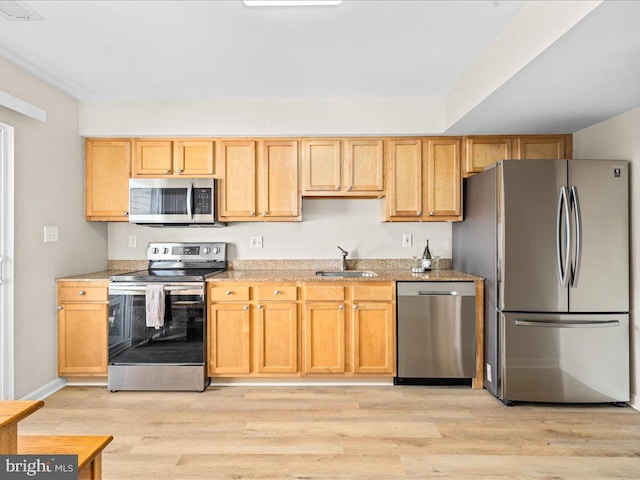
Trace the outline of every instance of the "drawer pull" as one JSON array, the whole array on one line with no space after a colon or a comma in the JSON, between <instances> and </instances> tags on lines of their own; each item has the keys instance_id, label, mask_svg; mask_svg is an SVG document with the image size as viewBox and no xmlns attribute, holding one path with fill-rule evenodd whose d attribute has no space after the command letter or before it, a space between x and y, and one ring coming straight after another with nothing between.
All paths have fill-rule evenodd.
<instances>
[{"instance_id":1,"label":"drawer pull","mask_svg":"<svg viewBox=\"0 0 640 480\"><path fill-rule=\"evenodd\" d=\"M62 310L63 308L63 306L57 306L57 310Z\"/></svg>"},{"instance_id":2,"label":"drawer pull","mask_svg":"<svg viewBox=\"0 0 640 480\"><path fill-rule=\"evenodd\" d=\"M259 309L263 309L263 305L260 304L256 307Z\"/></svg>"},{"instance_id":3,"label":"drawer pull","mask_svg":"<svg viewBox=\"0 0 640 480\"><path fill-rule=\"evenodd\" d=\"M358 309L358 305L353 305L353 309L356 310Z\"/></svg>"},{"instance_id":4,"label":"drawer pull","mask_svg":"<svg viewBox=\"0 0 640 480\"><path fill-rule=\"evenodd\" d=\"M275 290L274 293L274 295L279 295L280 293L280 291L279 290Z\"/></svg>"},{"instance_id":5,"label":"drawer pull","mask_svg":"<svg viewBox=\"0 0 640 480\"><path fill-rule=\"evenodd\" d=\"M345 309L344 308L344 305L340 305L339 308L341 310Z\"/></svg>"},{"instance_id":6,"label":"drawer pull","mask_svg":"<svg viewBox=\"0 0 640 480\"><path fill-rule=\"evenodd\" d=\"M78 295L82 296L86 294L86 292L84 291L78 291Z\"/></svg>"}]
</instances>

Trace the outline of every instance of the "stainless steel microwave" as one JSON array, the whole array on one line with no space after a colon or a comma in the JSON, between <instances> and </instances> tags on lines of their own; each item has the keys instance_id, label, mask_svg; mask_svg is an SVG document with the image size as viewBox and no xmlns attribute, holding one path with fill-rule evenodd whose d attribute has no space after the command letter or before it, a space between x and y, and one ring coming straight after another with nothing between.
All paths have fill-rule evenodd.
<instances>
[{"instance_id":1,"label":"stainless steel microwave","mask_svg":"<svg viewBox=\"0 0 640 480\"><path fill-rule=\"evenodd\" d=\"M225 226L226 224L217 221L216 180L209 178L157 178L149 179L135 178L129 180L129 222L139 224L158 226L166 225L177 226Z\"/></svg>"}]
</instances>

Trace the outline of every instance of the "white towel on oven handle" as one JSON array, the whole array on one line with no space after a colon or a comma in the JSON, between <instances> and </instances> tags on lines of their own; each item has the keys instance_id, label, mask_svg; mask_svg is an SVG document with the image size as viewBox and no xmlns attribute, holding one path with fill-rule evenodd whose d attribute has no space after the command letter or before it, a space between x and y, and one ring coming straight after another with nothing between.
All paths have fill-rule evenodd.
<instances>
[{"instance_id":1,"label":"white towel on oven handle","mask_svg":"<svg viewBox=\"0 0 640 480\"><path fill-rule=\"evenodd\" d=\"M150 284L146 286L145 296L146 304L146 327L154 327L155 329L159 329L164 325L165 307L165 294L164 285Z\"/></svg>"}]
</instances>

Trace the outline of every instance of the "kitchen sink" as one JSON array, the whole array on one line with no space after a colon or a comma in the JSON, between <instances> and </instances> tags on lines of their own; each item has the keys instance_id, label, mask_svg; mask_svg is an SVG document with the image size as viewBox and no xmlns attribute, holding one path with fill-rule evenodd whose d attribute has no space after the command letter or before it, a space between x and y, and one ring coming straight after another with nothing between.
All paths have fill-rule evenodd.
<instances>
[{"instance_id":1,"label":"kitchen sink","mask_svg":"<svg viewBox=\"0 0 640 480\"><path fill-rule=\"evenodd\" d=\"M375 272L371 271L346 270L344 271L317 271L315 276L326 277L373 277L378 276Z\"/></svg>"}]
</instances>

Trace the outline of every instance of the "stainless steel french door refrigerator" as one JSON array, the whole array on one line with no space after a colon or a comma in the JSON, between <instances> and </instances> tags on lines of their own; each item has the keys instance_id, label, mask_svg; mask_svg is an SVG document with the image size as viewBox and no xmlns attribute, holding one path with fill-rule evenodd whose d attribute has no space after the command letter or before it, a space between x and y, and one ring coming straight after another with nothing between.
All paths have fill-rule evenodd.
<instances>
[{"instance_id":1,"label":"stainless steel french door refrigerator","mask_svg":"<svg viewBox=\"0 0 640 480\"><path fill-rule=\"evenodd\" d=\"M625 402L629 400L629 277L628 162L603 160L505 160L466 180L464 188L464 221L453 225L453 268L485 277L485 387L507 404L516 401L549 402Z\"/></svg>"}]
</instances>

